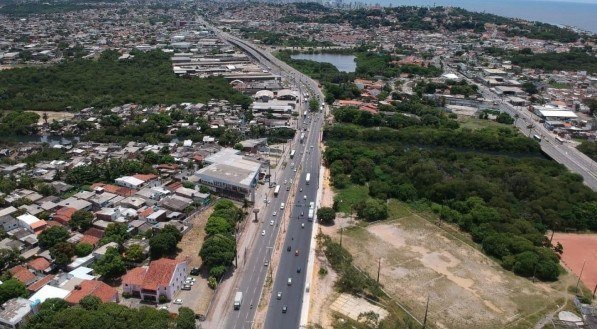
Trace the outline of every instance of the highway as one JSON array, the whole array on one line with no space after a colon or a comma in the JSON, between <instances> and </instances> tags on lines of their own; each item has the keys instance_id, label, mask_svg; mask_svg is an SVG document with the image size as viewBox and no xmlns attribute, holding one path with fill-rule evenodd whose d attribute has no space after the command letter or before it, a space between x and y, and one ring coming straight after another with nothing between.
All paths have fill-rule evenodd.
<instances>
[{"instance_id":1,"label":"highway","mask_svg":"<svg viewBox=\"0 0 597 329\"><path fill-rule=\"evenodd\" d=\"M539 141L542 151L557 162L563 165L573 172L581 175L585 184L594 191L597 191L597 163L568 143L556 140L555 135L541 124L538 117L523 107L514 106L502 99L489 88L465 76L459 72L453 71L460 77L466 79L469 83L477 85L482 96L489 101L493 101L500 110L506 112L516 119L514 125L525 135L532 138L535 135L539 136L541 140Z\"/></svg>"},{"instance_id":2,"label":"highway","mask_svg":"<svg viewBox=\"0 0 597 329\"><path fill-rule=\"evenodd\" d=\"M273 73L279 75L294 84L300 95L300 117L298 126L305 134L304 142L300 142L301 131L297 133L291 145L296 152L294 160L285 159L288 163L276 179L278 184L282 185L278 197L273 197L263 213L259 213L259 234L247 254L246 258L237 269L238 280L230 299L236 291L243 291L243 301L239 311L226 310L225 328L237 329L253 327L256 309L262 294L266 276L274 274L272 269L265 262L271 263L277 236L281 233L284 241L280 248L281 257L275 273L272 293L263 328L299 328L303 291L305 291L307 259L313 223L307 219L309 203L315 201L317 193L321 156L319 145L324 115L322 112L309 113L305 118L303 114L309 107L303 96L309 94L323 101L323 95L314 81L293 69L270 54L248 42L214 29L220 37L240 47ZM286 191L285 182L289 183L293 181L290 191ZM282 219L288 212L289 222L285 223ZM310 173L310 183L306 184L306 175ZM283 296L278 300L276 295L279 290ZM282 306L287 306L287 313L282 312ZM289 199L290 193L296 191L293 198ZM283 210L280 206L282 202L287 203ZM288 286L287 279L292 279L292 284ZM287 230L282 229L285 224L289 225ZM287 251L289 245L292 251ZM269 224L273 219L274 225Z\"/></svg>"}]
</instances>

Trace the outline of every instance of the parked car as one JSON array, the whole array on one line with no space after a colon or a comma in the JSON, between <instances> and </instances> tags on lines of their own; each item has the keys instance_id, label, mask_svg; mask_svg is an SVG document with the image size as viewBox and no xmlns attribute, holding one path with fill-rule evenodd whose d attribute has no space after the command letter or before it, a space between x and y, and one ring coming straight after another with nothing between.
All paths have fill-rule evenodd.
<instances>
[{"instance_id":1,"label":"parked car","mask_svg":"<svg viewBox=\"0 0 597 329\"><path fill-rule=\"evenodd\" d=\"M196 276L200 274L200 269L198 267L195 267L190 271L190 275Z\"/></svg>"},{"instance_id":2,"label":"parked car","mask_svg":"<svg viewBox=\"0 0 597 329\"><path fill-rule=\"evenodd\" d=\"M181 299L175 299L173 303L179 305L181 305L183 302L183 300Z\"/></svg>"},{"instance_id":3,"label":"parked car","mask_svg":"<svg viewBox=\"0 0 597 329\"><path fill-rule=\"evenodd\" d=\"M193 287L189 284L184 284L181 289L182 290L191 290L191 287Z\"/></svg>"}]
</instances>

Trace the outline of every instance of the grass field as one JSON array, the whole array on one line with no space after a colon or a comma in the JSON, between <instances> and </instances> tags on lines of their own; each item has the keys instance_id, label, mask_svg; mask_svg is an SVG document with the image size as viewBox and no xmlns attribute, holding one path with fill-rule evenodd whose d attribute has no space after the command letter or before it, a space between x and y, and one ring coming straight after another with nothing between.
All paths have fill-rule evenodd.
<instances>
[{"instance_id":1,"label":"grass field","mask_svg":"<svg viewBox=\"0 0 597 329\"><path fill-rule=\"evenodd\" d=\"M368 198L368 186L352 185L345 188L337 191L335 199L338 200L338 212L345 213L347 214L351 212L352 205L360 201Z\"/></svg>"},{"instance_id":2,"label":"grass field","mask_svg":"<svg viewBox=\"0 0 597 329\"><path fill-rule=\"evenodd\" d=\"M377 264L381 258L380 282L389 295L412 311L415 316L422 319L427 295L430 299L429 319L434 328L532 328L539 319L562 303L561 283L533 283L504 270L495 262L481 253L465 234L460 233L454 228L444 229L436 225L430 214L419 213L406 204L393 200L388 203L390 219L369 225L357 225L344 230L343 245L354 257L353 263L374 278L377 276ZM338 192L347 200L355 200L364 196L366 189L352 187ZM337 239L339 235L335 233L332 238Z\"/></svg>"},{"instance_id":3,"label":"grass field","mask_svg":"<svg viewBox=\"0 0 597 329\"><path fill-rule=\"evenodd\" d=\"M463 116L459 116L457 121L458 121L461 127L466 128L473 130L483 129L489 127L512 127L512 125L503 124L490 120L481 119L474 117Z\"/></svg>"}]
</instances>

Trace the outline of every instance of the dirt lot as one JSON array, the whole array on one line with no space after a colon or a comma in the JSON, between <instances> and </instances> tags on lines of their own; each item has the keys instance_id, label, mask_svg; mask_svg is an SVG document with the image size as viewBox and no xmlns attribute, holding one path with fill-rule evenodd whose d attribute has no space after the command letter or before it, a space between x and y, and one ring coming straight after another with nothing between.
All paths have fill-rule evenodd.
<instances>
[{"instance_id":1,"label":"dirt lot","mask_svg":"<svg viewBox=\"0 0 597 329\"><path fill-rule=\"evenodd\" d=\"M210 207L194 216L190 221L193 226L183 237L178 246L181 251L177 256L176 260L187 260L189 271L194 267L201 267L201 259L199 255L199 251L202 245L205 235L204 228L208 218L213 211L213 207ZM207 275L202 275L195 277L197 281L193 286L191 291L180 291L176 297L182 299L184 303L183 305L192 309L198 314L206 314L209 304L214 292L207 284Z\"/></svg>"},{"instance_id":2,"label":"dirt lot","mask_svg":"<svg viewBox=\"0 0 597 329\"><path fill-rule=\"evenodd\" d=\"M396 219L364 227L353 227L344 230L343 245L353 255L355 265L368 271L372 277L376 277L377 263L381 257L381 268L380 281L391 296L411 310L416 317L422 319L426 297L430 296L429 320L438 328L531 328L544 314L557 308L557 303L562 303L561 283L547 284L539 283L535 284L506 271L463 239L443 230L417 214L410 212L407 206L396 203L391 206ZM338 225L344 226L352 221L339 219L334 227L328 227L324 233L331 233L334 239L339 239Z\"/></svg>"},{"instance_id":3,"label":"dirt lot","mask_svg":"<svg viewBox=\"0 0 597 329\"><path fill-rule=\"evenodd\" d=\"M583 234L561 233L555 233L552 242L554 245L559 241L563 246L562 261L566 267L570 269L576 276L580 275L584 260L587 260L582 274L581 280L587 288L592 290L597 284L597 234Z\"/></svg>"},{"instance_id":4,"label":"dirt lot","mask_svg":"<svg viewBox=\"0 0 597 329\"><path fill-rule=\"evenodd\" d=\"M43 116L44 113L47 113L48 117L48 123L50 123L55 120L57 121L65 119L70 119L74 117L74 113L68 112L43 111L29 111L32 112L37 113L40 117L39 121L38 119L38 124L40 124L44 123Z\"/></svg>"}]
</instances>

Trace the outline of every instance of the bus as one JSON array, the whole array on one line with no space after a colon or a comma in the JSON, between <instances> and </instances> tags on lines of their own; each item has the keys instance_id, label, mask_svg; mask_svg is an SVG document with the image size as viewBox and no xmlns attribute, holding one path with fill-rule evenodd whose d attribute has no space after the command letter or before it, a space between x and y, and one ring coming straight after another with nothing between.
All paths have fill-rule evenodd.
<instances>
[{"instance_id":1,"label":"bus","mask_svg":"<svg viewBox=\"0 0 597 329\"><path fill-rule=\"evenodd\" d=\"M279 194L280 189L280 185L276 185L276 186L274 190L274 195L276 198Z\"/></svg>"},{"instance_id":2,"label":"bus","mask_svg":"<svg viewBox=\"0 0 597 329\"><path fill-rule=\"evenodd\" d=\"M290 155L290 159L293 159L295 154L295 150L293 150L295 149L291 150Z\"/></svg>"}]
</instances>

